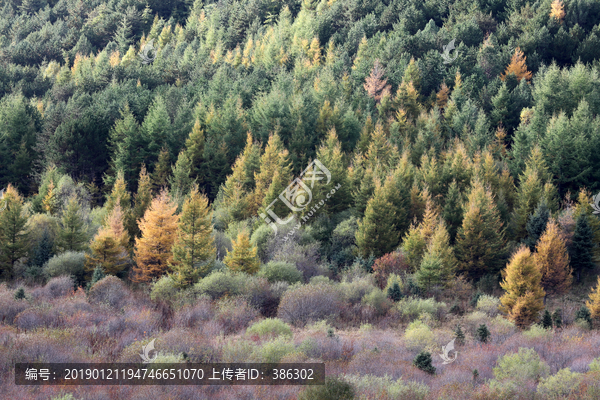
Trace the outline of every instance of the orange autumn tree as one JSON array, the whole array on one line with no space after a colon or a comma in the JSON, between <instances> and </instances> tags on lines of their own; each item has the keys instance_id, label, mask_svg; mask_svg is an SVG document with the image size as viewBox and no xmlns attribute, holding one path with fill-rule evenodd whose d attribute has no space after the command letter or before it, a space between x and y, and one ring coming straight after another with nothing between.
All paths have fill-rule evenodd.
<instances>
[{"instance_id":1,"label":"orange autumn tree","mask_svg":"<svg viewBox=\"0 0 600 400\"><path fill-rule=\"evenodd\" d=\"M560 294L567 292L571 285L572 281L572 270L569 264L569 258L566 246L562 238L558 224L555 220L550 219L544 232L537 243L536 252L533 257L536 266L542 275L541 285L547 293Z\"/></svg>"},{"instance_id":2,"label":"orange autumn tree","mask_svg":"<svg viewBox=\"0 0 600 400\"><path fill-rule=\"evenodd\" d=\"M129 259L127 248L129 241L129 236L123 225L123 220L124 216L120 205L116 204L111 212L108 216L104 225L100 229L90 244L91 254L86 254L86 270L91 273L98 265L102 267L103 271L107 274L114 275L120 272L127 266Z\"/></svg>"},{"instance_id":3,"label":"orange autumn tree","mask_svg":"<svg viewBox=\"0 0 600 400\"><path fill-rule=\"evenodd\" d=\"M510 63L504 72L501 76L501 80L505 82L507 75L514 74L520 82L523 79L530 80L532 76L531 72L527 70L526 57L522 51L517 47L511 59Z\"/></svg>"},{"instance_id":4,"label":"orange autumn tree","mask_svg":"<svg viewBox=\"0 0 600 400\"><path fill-rule=\"evenodd\" d=\"M172 248L176 238L177 234L179 216L175 214L177 207L172 201L166 191L162 190L160 194L152 200L151 204L145 213L143 218L139 221L139 225L141 232L141 237L135 239L135 255L134 259L136 264L133 268L135 282L149 282L154 278L158 278L168 272L169 268L169 264L173 262L173 257Z\"/></svg>"}]
</instances>

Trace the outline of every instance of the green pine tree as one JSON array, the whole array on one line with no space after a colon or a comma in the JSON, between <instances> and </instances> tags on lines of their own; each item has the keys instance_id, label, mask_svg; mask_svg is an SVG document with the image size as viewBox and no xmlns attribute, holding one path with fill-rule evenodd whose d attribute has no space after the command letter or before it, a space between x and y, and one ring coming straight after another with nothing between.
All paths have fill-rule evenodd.
<instances>
[{"instance_id":1,"label":"green pine tree","mask_svg":"<svg viewBox=\"0 0 600 400\"><path fill-rule=\"evenodd\" d=\"M0 201L0 271L5 279L10 279L13 277L14 267L17 261L27 254L28 246L28 233L26 227L27 218L23 213L23 201L16 188L9 184Z\"/></svg>"},{"instance_id":2,"label":"green pine tree","mask_svg":"<svg viewBox=\"0 0 600 400\"><path fill-rule=\"evenodd\" d=\"M552 317L549 311L547 310L545 310L545 311L542 318L542 327L546 329L551 329L553 326L553 322Z\"/></svg>"},{"instance_id":3,"label":"green pine tree","mask_svg":"<svg viewBox=\"0 0 600 400\"><path fill-rule=\"evenodd\" d=\"M393 222L395 218L395 214L393 206L390 202L386 200L386 194L383 186L377 186L373 197L368 201L364 217L358 224L358 229L355 236L359 254L364 257L372 256L379 257L394 250L398 243L399 239L399 235Z\"/></svg>"},{"instance_id":4,"label":"green pine tree","mask_svg":"<svg viewBox=\"0 0 600 400\"><path fill-rule=\"evenodd\" d=\"M56 246L62 251L81 251L87 248L89 238L86 224L82 217L79 202L75 197L69 198L69 200L65 209L64 209L59 228Z\"/></svg>"},{"instance_id":5,"label":"green pine tree","mask_svg":"<svg viewBox=\"0 0 600 400\"><path fill-rule=\"evenodd\" d=\"M526 226L526 228L528 235L525 240L525 244L529 247L531 251L534 251L537 243L539 239L542 235L546 229L547 224L550 217L550 212L548 208L546 200L542 199L536 208L534 213L530 216Z\"/></svg>"},{"instance_id":6,"label":"green pine tree","mask_svg":"<svg viewBox=\"0 0 600 400\"><path fill-rule=\"evenodd\" d=\"M571 246L569 250L570 264L577 277L578 282L582 272L589 270L593 267L593 245L594 233L588 221L588 216L585 214L581 214L577 220Z\"/></svg>"}]
</instances>

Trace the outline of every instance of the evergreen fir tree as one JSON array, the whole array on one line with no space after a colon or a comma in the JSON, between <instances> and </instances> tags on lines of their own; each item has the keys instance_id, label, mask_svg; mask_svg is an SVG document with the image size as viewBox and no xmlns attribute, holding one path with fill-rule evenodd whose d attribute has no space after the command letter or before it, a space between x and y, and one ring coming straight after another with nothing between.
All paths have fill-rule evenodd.
<instances>
[{"instance_id":1,"label":"evergreen fir tree","mask_svg":"<svg viewBox=\"0 0 600 400\"><path fill-rule=\"evenodd\" d=\"M162 190L167 188L171 173L170 156L168 149L164 146L159 155L158 161L152 174L152 178L153 186L154 190L158 192Z\"/></svg>"},{"instance_id":2,"label":"evergreen fir tree","mask_svg":"<svg viewBox=\"0 0 600 400\"><path fill-rule=\"evenodd\" d=\"M53 251L54 241L50 233L48 228L45 228L38 243L34 246L30 253L28 265L26 271L26 275L33 280L37 280L41 278L43 265L54 255Z\"/></svg>"},{"instance_id":3,"label":"evergreen fir tree","mask_svg":"<svg viewBox=\"0 0 600 400\"><path fill-rule=\"evenodd\" d=\"M243 231L238 234L237 239L232 241L232 251L227 251L227 254L223 260L230 270L237 272L244 272L250 274L255 274L259 269L259 260L257 254L257 248L251 245L248 233Z\"/></svg>"},{"instance_id":4,"label":"evergreen fir tree","mask_svg":"<svg viewBox=\"0 0 600 400\"><path fill-rule=\"evenodd\" d=\"M159 158L159 153L170 144L172 132L172 124L166 106L164 99L158 94L155 98L142 124L142 129L145 139L148 144L148 155L145 161L153 163ZM168 163L162 170L166 171L170 170ZM166 179L161 183L166 184Z\"/></svg>"},{"instance_id":5,"label":"evergreen fir tree","mask_svg":"<svg viewBox=\"0 0 600 400\"><path fill-rule=\"evenodd\" d=\"M393 285L388 288L387 295L392 301L397 302L402 298L401 288L400 287L398 283L399 282L394 282Z\"/></svg>"},{"instance_id":6,"label":"evergreen fir tree","mask_svg":"<svg viewBox=\"0 0 600 400\"><path fill-rule=\"evenodd\" d=\"M542 235L546 229L546 226L550 217L550 213L545 199L542 199L536 208L534 213L530 216L526 226L526 228L528 235L524 243L529 247L531 251L534 251L536 245L539 239Z\"/></svg>"},{"instance_id":7,"label":"evergreen fir tree","mask_svg":"<svg viewBox=\"0 0 600 400\"><path fill-rule=\"evenodd\" d=\"M172 277L178 286L185 288L195 283L200 277L204 277L209 271L216 254L216 250L212 233L212 215L206 196L198 192L198 187L194 186L189 196L184 203L180 214L177 235L173 247L173 261L171 268L173 272Z\"/></svg>"},{"instance_id":8,"label":"evergreen fir tree","mask_svg":"<svg viewBox=\"0 0 600 400\"><path fill-rule=\"evenodd\" d=\"M508 315L508 319L514 322L518 326L522 328L527 327L537 320L539 312L544 308L543 301L545 293L541 285L542 276L541 272L536 268L534 260L528 248L522 245L513 255L503 273L504 279L501 283L501 287L507 292L501 297L501 310Z\"/></svg>"},{"instance_id":9,"label":"evergreen fir tree","mask_svg":"<svg viewBox=\"0 0 600 400\"><path fill-rule=\"evenodd\" d=\"M23 287L19 287L15 293L14 298L16 300L21 300L26 299L26 296L25 291Z\"/></svg>"},{"instance_id":10,"label":"evergreen fir tree","mask_svg":"<svg viewBox=\"0 0 600 400\"><path fill-rule=\"evenodd\" d=\"M168 179L170 184L172 193L176 194L180 196L190 192L193 182L191 175L191 163L185 152L181 151L179 155L176 163L174 167L172 167L172 177Z\"/></svg>"},{"instance_id":11,"label":"evergreen fir tree","mask_svg":"<svg viewBox=\"0 0 600 400\"><path fill-rule=\"evenodd\" d=\"M432 361L431 354L425 351L421 351L415 358L413 361L413 365L419 369L430 374L435 374L436 368L432 365Z\"/></svg>"},{"instance_id":12,"label":"evergreen fir tree","mask_svg":"<svg viewBox=\"0 0 600 400\"><path fill-rule=\"evenodd\" d=\"M313 194L313 199L325 199L328 193L335 187L340 186L333 196L323 206L325 212L332 213L339 212L346 209L350 206L351 198L350 191L351 189L348 177L347 167L344 161L344 155L334 127L329 131L325 140L317 151L317 158L331 172L331 179L329 183L325 181L318 181L312 190Z\"/></svg>"},{"instance_id":13,"label":"evergreen fir tree","mask_svg":"<svg viewBox=\"0 0 600 400\"><path fill-rule=\"evenodd\" d=\"M478 340L482 343L487 343L489 340L490 336L490 332L486 325L487 324L480 324L476 331L476 336Z\"/></svg>"},{"instance_id":14,"label":"evergreen fir tree","mask_svg":"<svg viewBox=\"0 0 600 400\"><path fill-rule=\"evenodd\" d=\"M136 264L133 269L135 275L133 279L136 282L150 282L152 279L159 278L169 271L169 266L173 261L173 257L172 248L176 238L177 230L178 217L175 213L177 206L173 204L169 197L167 192L163 190L157 197L153 199L151 204L140 221L139 225L141 232L141 237L135 239L135 256L134 260Z\"/></svg>"},{"instance_id":15,"label":"evergreen fir tree","mask_svg":"<svg viewBox=\"0 0 600 400\"><path fill-rule=\"evenodd\" d=\"M591 329L592 326L592 316L590 310L585 306L581 306L581 308L576 312L575 319L577 322L578 320L586 322Z\"/></svg>"},{"instance_id":16,"label":"evergreen fir tree","mask_svg":"<svg viewBox=\"0 0 600 400\"><path fill-rule=\"evenodd\" d=\"M66 208L63 213L59 227L56 244L59 250L63 251L81 251L87 248L89 237L88 238L87 226L81 214L80 206L78 201L75 197L71 197L68 202Z\"/></svg>"},{"instance_id":17,"label":"evergreen fir tree","mask_svg":"<svg viewBox=\"0 0 600 400\"><path fill-rule=\"evenodd\" d=\"M395 213L393 209L393 205L387 200L382 186L380 185L375 188L375 192L372 198L368 201L364 218L358 224L358 229L356 232L356 242L360 256L365 257L372 255L377 258L394 250L398 243L399 237L393 222L395 218Z\"/></svg>"},{"instance_id":18,"label":"evergreen fir tree","mask_svg":"<svg viewBox=\"0 0 600 400\"><path fill-rule=\"evenodd\" d=\"M0 272L6 280L13 277L14 267L16 262L27 254L28 246L28 234L26 226L27 217L23 215L23 200L15 187L9 184L3 195L0 199Z\"/></svg>"},{"instance_id":19,"label":"evergreen fir tree","mask_svg":"<svg viewBox=\"0 0 600 400\"><path fill-rule=\"evenodd\" d=\"M552 315L552 317L553 323L555 328L558 329L562 327L562 310L560 309L556 309Z\"/></svg>"},{"instance_id":20,"label":"evergreen fir tree","mask_svg":"<svg viewBox=\"0 0 600 400\"><path fill-rule=\"evenodd\" d=\"M465 336L460 325L457 325L455 330L454 332L454 336L456 340L456 343L460 345L464 345L465 343Z\"/></svg>"},{"instance_id":21,"label":"evergreen fir tree","mask_svg":"<svg viewBox=\"0 0 600 400\"><path fill-rule=\"evenodd\" d=\"M571 246L569 252L571 262L570 264L577 276L578 282L580 279L581 273L592 268L593 268L593 257L592 253L594 234L592 229L588 221L588 216L585 214L581 214L577 220Z\"/></svg>"},{"instance_id":22,"label":"evergreen fir tree","mask_svg":"<svg viewBox=\"0 0 600 400\"><path fill-rule=\"evenodd\" d=\"M458 230L461 226L463 217L462 200L462 196L458 185L454 179L450 185L445 200L442 216L446 223L451 244L455 243Z\"/></svg>"},{"instance_id":23,"label":"evergreen fir tree","mask_svg":"<svg viewBox=\"0 0 600 400\"><path fill-rule=\"evenodd\" d=\"M185 144L185 153L191 165L190 167L191 171L190 175L193 180L194 178L200 187L204 184L206 178L204 168L205 135L198 119L197 118L194 125Z\"/></svg>"},{"instance_id":24,"label":"evergreen fir tree","mask_svg":"<svg viewBox=\"0 0 600 400\"><path fill-rule=\"evenodd\" d=\"M458 269L468 274L471 279L476 280L487 274L497 273L501 268L505 255L504 229L491 192L485 189L479 181L475 181L470 194L469 194L462 225L458 232L455 249L455 253L458 260Z\"/></svg>"},{"instance_id":25,"label":"evergreen fir tree","mask_svg":"<svg viewBox=\"0 0 600 400\"><path fill-rule=\"evenodd\" d=\"M106 275L102 269L102 267L98 265L94 269L91 280L90 281L87 286L87 290L91 289L95 284L96 283L106 277Z\"/></svg>"},{"instance_id":26,"label":"evergreen fir tree","mask_svg":"<svg viewBox=\"0 0 600 400\"><path fill-rule=\"evenodd\" d=\"M546 329L551 329L553 326L552 316L548 310L545 310L545 311L542 318L542 327Z\"/></svg>"}]
</instances>

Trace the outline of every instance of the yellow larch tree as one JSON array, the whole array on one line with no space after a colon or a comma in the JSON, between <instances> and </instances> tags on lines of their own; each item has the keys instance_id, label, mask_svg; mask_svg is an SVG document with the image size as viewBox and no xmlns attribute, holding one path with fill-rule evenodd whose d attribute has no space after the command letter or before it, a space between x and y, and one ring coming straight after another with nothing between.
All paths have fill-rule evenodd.
<instances>
[{"instance_id":1,"label":"yellow larch tree","mask_svg":"<svg viewBox=\"0 0 600 400\"><path fill-rule=\"evenodd\" d=\"M519 47L517 47L511 59L510 63L504 72L501 76L501 80L504 81L509 74L514 74L520 82L522 79L531 80L532 74L527 68L526 61L526 57Z\"/></svg>"},{"instance_id":2,"label":"yellow larch tree","mask_svg":"<svg viewBox=\"0 0 600 400\"><path fill-rule=\"evenodd\" d=\"M124 227L124 216L121 208L118 203L113 209L106 219L104 226L101 227L93 239L90 244L91 254L86 254L86 269L89 274L98 266L101 266L103 270L106 274L115 275L125 269L129 261L129 255L127 248L129 241L129 236Z\"/></svg>"},{"instance_id":3,"label":"yellow larch tree","mask_svg":"<svg viewBox=\"0 0 600 400\"><path fill-rule=\"evenodd\" d=\"M257 248L251 245L249 236L246 231L241 231L238 235L236 240L232 240L232 252L228 251L223 261L227 265L229 269L235 272L244 272L250 274L254 274L258 272L260 263L257 254Z\"/></svg>"},{"instance_id":4,"label":"yellow larch tree","mask_svg":"<svg viewBox=\"0 0 600 400\"><path fill-rule=\"evenodd\" d=\"M589 301L586 301L586 305L590 312L592 318L596 320L600 320L600 277L599 275L597 284L595 288L593 288L589 295Z\"/></svg>"},{"instance_id":5,"label":"yellow larch tree","mask_svg":"<svg viewBox=\"0 0 600 400\"><path fill-rule=\"evenodd\" d=\"M537 243L536 252L533 257L536 266L542 275L541 284L546 293L559 294L563 294L570 288L572 281L572 270L569 264L569 258L566 246L561 236L560 228L555 220L550 219L544 232Z\"/></svg>"},{"instance_id":6,"label":"yellow larch tree","mask_svg":"<svg viewBox=\"0 0 600 400\"><path fill-rule=\"evenodd\" d=\"M508 318L518 326L522 328L529 326L538 319L538 314L544 307L543 301L545 293L541 285L542 275L536 266L532 255L528 247L523 245L512 256L506 268L503 272L503 280L500 285L506 292L500 299L502 311L508 314Z\"/></svg>"},{"instance_id":7,"label":"yellow larch tree","mask_svg":"<svg viewBox=\"0 0 600 400\"><path fill-rule=\"evenodd\" d=\"M145 213L143 218L139 221L139 225L141 232L141 237L135 239L135 255L134 260L136 265L133 268L135 282L149 282L154 278L158 278L169 271L169 266L173 261L173 257L172 248L176 238L177 233L179 216L175 214L177 207L169 197L167 192L164 189L157 197L153 199L150 206Z\"/></svg>"}]
</instances>

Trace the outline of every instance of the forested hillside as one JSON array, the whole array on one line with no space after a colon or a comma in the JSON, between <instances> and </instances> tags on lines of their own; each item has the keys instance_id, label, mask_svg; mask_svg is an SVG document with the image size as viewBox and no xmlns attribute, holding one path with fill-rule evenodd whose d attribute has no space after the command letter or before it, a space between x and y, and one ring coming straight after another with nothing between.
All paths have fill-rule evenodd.
<instances>
[{"instance_id":1,"label":"forested hillside","mask_svg":"<svg viewBox=\"0 0 600 400\"><path fill-rule=\"evenodd\" d=\"M407 352L436 351L449 334L483 344L492 330L492 355L518 349L519 329L537 329L528 340L568 341L581 332L591 350L578 362L538 361L550 364L547 380L527 393L555 393L551 374L569 366L580 375L559 389L577 386L597 352L595 328L600 326L600 281L596 267L600 253L600 129L600 2L593 0L281 0L168 1L151 0L0 0L0 279L0 334L18 341L19 329L67 329L55 315L61 299L120 310L146 310L146 326L114 328L114 350L107 350L109 333L93 348L99 360L129 360L137 338L168 334L171 329L204 329L206 334L237 335L262 315L295 330L295 343L274 342L281 360L321 359L331 363L346 380L332 382L363 393L398 383L366 382L363 373L334 364L361 357L354 344L342 348L333 329L360 329L360 335L387 335L385 329L404 329ZM449 382L469 382L506 399L515 381L490 367L473 362L462 377L443 382L427 376L432 370L419 363L402 370L416 381L400 391L410 398L436 397ZM329 172L328 180L312 181L308 207L295 209L281 200L280 192L299 203L307 199L285 189L316 159ZM211 343L203 355L175 346L168 351L195 360L271 360L238 343L228 350ZM324 330L340 347L335 355L298 346L299 340ZM8 339L0 343L12 356L0 368L2 375L23 354ZM294 217L288 224L275 223L292 212ZM566 326L573 331L545 332ZM200 306L207 316L195 318Z\"/></svg>"}]
</instances>

